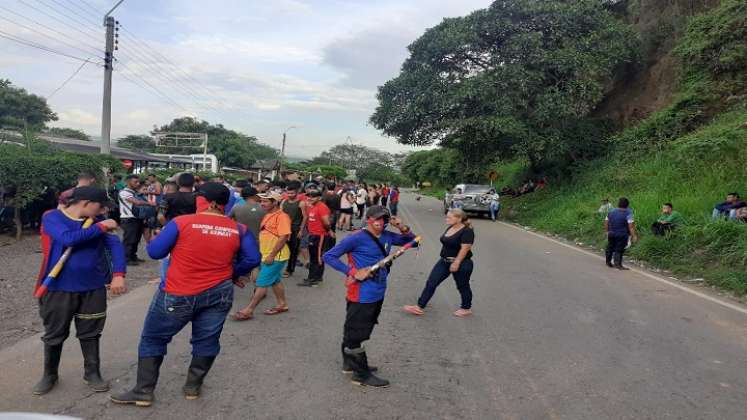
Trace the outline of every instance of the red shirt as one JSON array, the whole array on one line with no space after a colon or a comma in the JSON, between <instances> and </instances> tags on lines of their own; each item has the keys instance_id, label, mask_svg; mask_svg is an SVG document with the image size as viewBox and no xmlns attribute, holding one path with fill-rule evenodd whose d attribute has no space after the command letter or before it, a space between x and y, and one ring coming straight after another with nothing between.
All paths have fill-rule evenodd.
<instances>
[{"instance_id":1,"label":"red shirt","mask_svg":"<svg viewBox=\"0 0 747 420\"><path fill-rule=\"evenodd\" d=\"M308 213L308 220L307 224L308 230L311 235L317 235L322 236L327 233L327 229L325 229L322 219L325 216L330 216L331 214L330 210L323 202L319 201L315 205L310 207Z\"/></svg>"},{"instance_id":2,"label":"red shirt","mask_svg":"<svg viewBox=\"0 0 747 420\"><path fill-rule=\"evenodd\" d=\"M232 278L234 258L240 248L241 241L238 223L227 217L199 214L179 216L172 220L178 230L178 239L171 250L171 261L163 289L168 293L181 296L195 295Z\"/></svg>"}]
</instances>

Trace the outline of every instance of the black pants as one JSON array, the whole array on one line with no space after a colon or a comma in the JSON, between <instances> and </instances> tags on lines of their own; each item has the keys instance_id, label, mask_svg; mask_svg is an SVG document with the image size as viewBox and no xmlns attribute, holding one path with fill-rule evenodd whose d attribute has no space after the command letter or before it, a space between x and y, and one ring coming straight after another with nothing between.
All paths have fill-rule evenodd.
<instances>
[{"instance_id":1,"label":"black pants","mask_svg":"<svg viewBox=\"0 0 747 420\"><path fill-rule=\"evenodd\" d=\"M665 236L667 232L672 232L674 229L674 225L670 224L663 224L659 222L655 222L654 224L653 222L651 229L653 234L659 236Z\"/></svg>"},{"instance_id":2,"label":"black pants","mask_svg":"<svg viewBox=\"0 0 747 420\"><path fill-rule=\"evenodd\" d=\"M378 318L382 309L383 301L371 303L365 303L347 302L346 320L345 320L342 346L351 349L360 348L362 342L369 340L375 326L378 322Z\"/></svg>"},{"instance_id":3,"label":"black pants","mask_svg":"<svg viewBox=\"0 0 747 420\"><path fill-rule=\"evenodd\" d=\"M358 212L358 218L362 219L364 216L364 214L365 204L356 204Z\"/></svg>"},{"instance_id":4,"label":"black pants","mask_svg":"<svg viewBox=\"0 0 747 420\"><path fill-rule=\"evenodd\" d=\"M132 261L137 259L137 253L143 230L143 224L142 220L135 218L122 218L120 226L123 228L123 244L125 249L125 253L128 260Z\"/></svg>"},{"instance_id":5,"label":"black pants","mask_svg":"<svg viewBox=\"0 0 747 420\"><path fill-rule=\"evenodd\" d=\"M294 226L293 225L290 237L288 243L290 254L289 259L286 266L286 271L289 273L294 273L297 262L300 249L300 239L298 238L300 227Z\"/></svg>"},{"instance_id":6,"label":"black pants","mask_svg":"<svg viewBox=\"0 0 747 420\"><path fill-rule=\"evenodd\" d=\"M72 292L48 291L39 301L39 312L44 324L45 330L42 340L45 344L53 346L62 344L69 335L71 323L74 319L76 330L76 337L80 340L96 339L100 337L105 325L107 305L107 293L105 288L85 292Z\"/></svg>"},{"instance_id":7,"label":"black pants","mask_svg":"<svg viewBox=\"0 0 747 420\"><path fill-rule=\"evenodd\" d=\"M474 267L471 259L467 259L462 262L458 271L453 273L450 272L451 263L441 258L434 266L418 301L418 307L425 308L440 284L452 274L461 297L461 309L471 309L472 301L472 291L469 283Z\"/></svg>"},{"instance_id":8,"label":"black pants","mask_svg":"<svg viewBox=\"0 0 747 420\"><path fill-rule=\"evenodd\" d=\"M324 264L322 258L323 254L333 247L335 243L335 239L328 236L312 235L310 233L309 238L309 247L308 247L310 256L309 267L309 274L308 279L314 281L322 281L324 270Z\"/></svg>"},{"instance_id":9,"label":"black pants","mask_svg":"<svg viewBox=\"0 0 747 420\"><path fill-rule=\"evenodd\" d=\"M606 261L608 265L613 263L614 260L614 265L618 266L622 266L623 255L628 243L629 239L629 235L620 236L614 235L616 236L608 236L608 243L606 249Z\"/></svg>"}]
</instances>

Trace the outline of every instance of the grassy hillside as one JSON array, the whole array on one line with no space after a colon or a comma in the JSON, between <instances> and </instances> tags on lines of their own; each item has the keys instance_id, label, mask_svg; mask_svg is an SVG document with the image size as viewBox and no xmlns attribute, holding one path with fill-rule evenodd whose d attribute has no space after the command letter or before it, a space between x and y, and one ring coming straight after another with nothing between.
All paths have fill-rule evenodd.
<instances>
[{"instance_id":1,"label":"grassy hillside","mask_svg":"<svg viewBox=\"0 0 747 420\"><path fill-rule=\"evenodd\" d=\"M604 246L606 240L602 218L596 212L602 198L609 197L613 205L621 195L630 198L642 240L630 249L629 255L680 275L705 278L708 283L731 290L740 295L747 295L747 223L712 221L709 216L714 205L723 201L727 193L737 191L747 197L747 48L744 40L747 35L747 3L741 0L722 0L719 5L689 19L686 30L673 50L678 58L677 68L680 81L669 104L634 126L628 128L608 139L609 153L606 157L570 169L571 176L557 177L546 190L507 202L506 217L536 228L599 247ZM688 223L668 237L655 237L650 232L650 226L656 219L664 202L672 202ZM498 171L517 178L525 176L515 161Z\"/></svg>"},{"instance_id":2,"label":"grassy hillside","mask_svg":"<svg viewBox=\"0 0 747 420\"><path fill-rule=\"evenodd\" d=\"M600 247L604 247L603 219L595 213L602 198L608 196L614 204L619 196L630 198L642 240L629 251L631 256L681 275L705 278L708 283L729 289L741 295L747 294L747 224L724 221L710 221L710 214L714 204L722 201L728 192L737 191L747 196L747 108L741 107L716 118L713 122L670 142L664 147L641 154L629 155L624 152L615 153L607 159L596 161L581 169L573 179L560 185L551 185L548 189L506 202L507 207L504 216L523 224ZM654 237L648 229L658 215L662 204L669 201L686 217L688 223L668 238Z\"/></svg>"}]
</instances>

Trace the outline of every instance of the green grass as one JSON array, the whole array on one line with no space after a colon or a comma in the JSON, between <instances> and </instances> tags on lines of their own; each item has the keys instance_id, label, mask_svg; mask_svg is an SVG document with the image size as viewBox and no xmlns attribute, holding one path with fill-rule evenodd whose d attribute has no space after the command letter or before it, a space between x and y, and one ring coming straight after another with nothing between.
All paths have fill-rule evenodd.
<instances>
[{"instance_id":1,"label":"green grass","mask_svg":"<svg viewBox=\"0 0 747 420\"><path fill-rule=\"evenodd\" d=\"M515 200L505 200L506 215L511 220L601 248L605 243L603 220L596 212L603 197L609 197L613 203L621 196L629 197L642 240L628 251L632 257L682 276L703 277L709 283L732 291L739 295L747 295L747 224L724 221L710 221L710 214L714 204L721 202L729 191L738 191L747 196L747 130L741 126L747 121L747 109L741 108L722 115L710 123L651 152L633 155L620 152L607 159L591 162L572 179L560 185L552 184L546 189ZM688 222L669 237L663 238L650 235L649 227L659 214L661 205L669 200Z\"/></svg>"}]
</instances>

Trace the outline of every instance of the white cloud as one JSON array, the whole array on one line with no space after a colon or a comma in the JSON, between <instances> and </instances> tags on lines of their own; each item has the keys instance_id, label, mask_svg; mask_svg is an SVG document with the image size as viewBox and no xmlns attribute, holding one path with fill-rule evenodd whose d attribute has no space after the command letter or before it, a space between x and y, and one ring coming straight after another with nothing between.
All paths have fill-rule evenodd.
<instances>
[{"instance_id":1,"label":"white cloud","mask_svg":"<svg viewBox=\"0 0 747 420\"><path fill-rule=\"evenodd\" d=\"M100 122L99 118L89 112L79 109L72 108L64 111L58 112L58 121L53 125L77 128L89 128L96 127Z\"/></svg>"}]
</instances>

